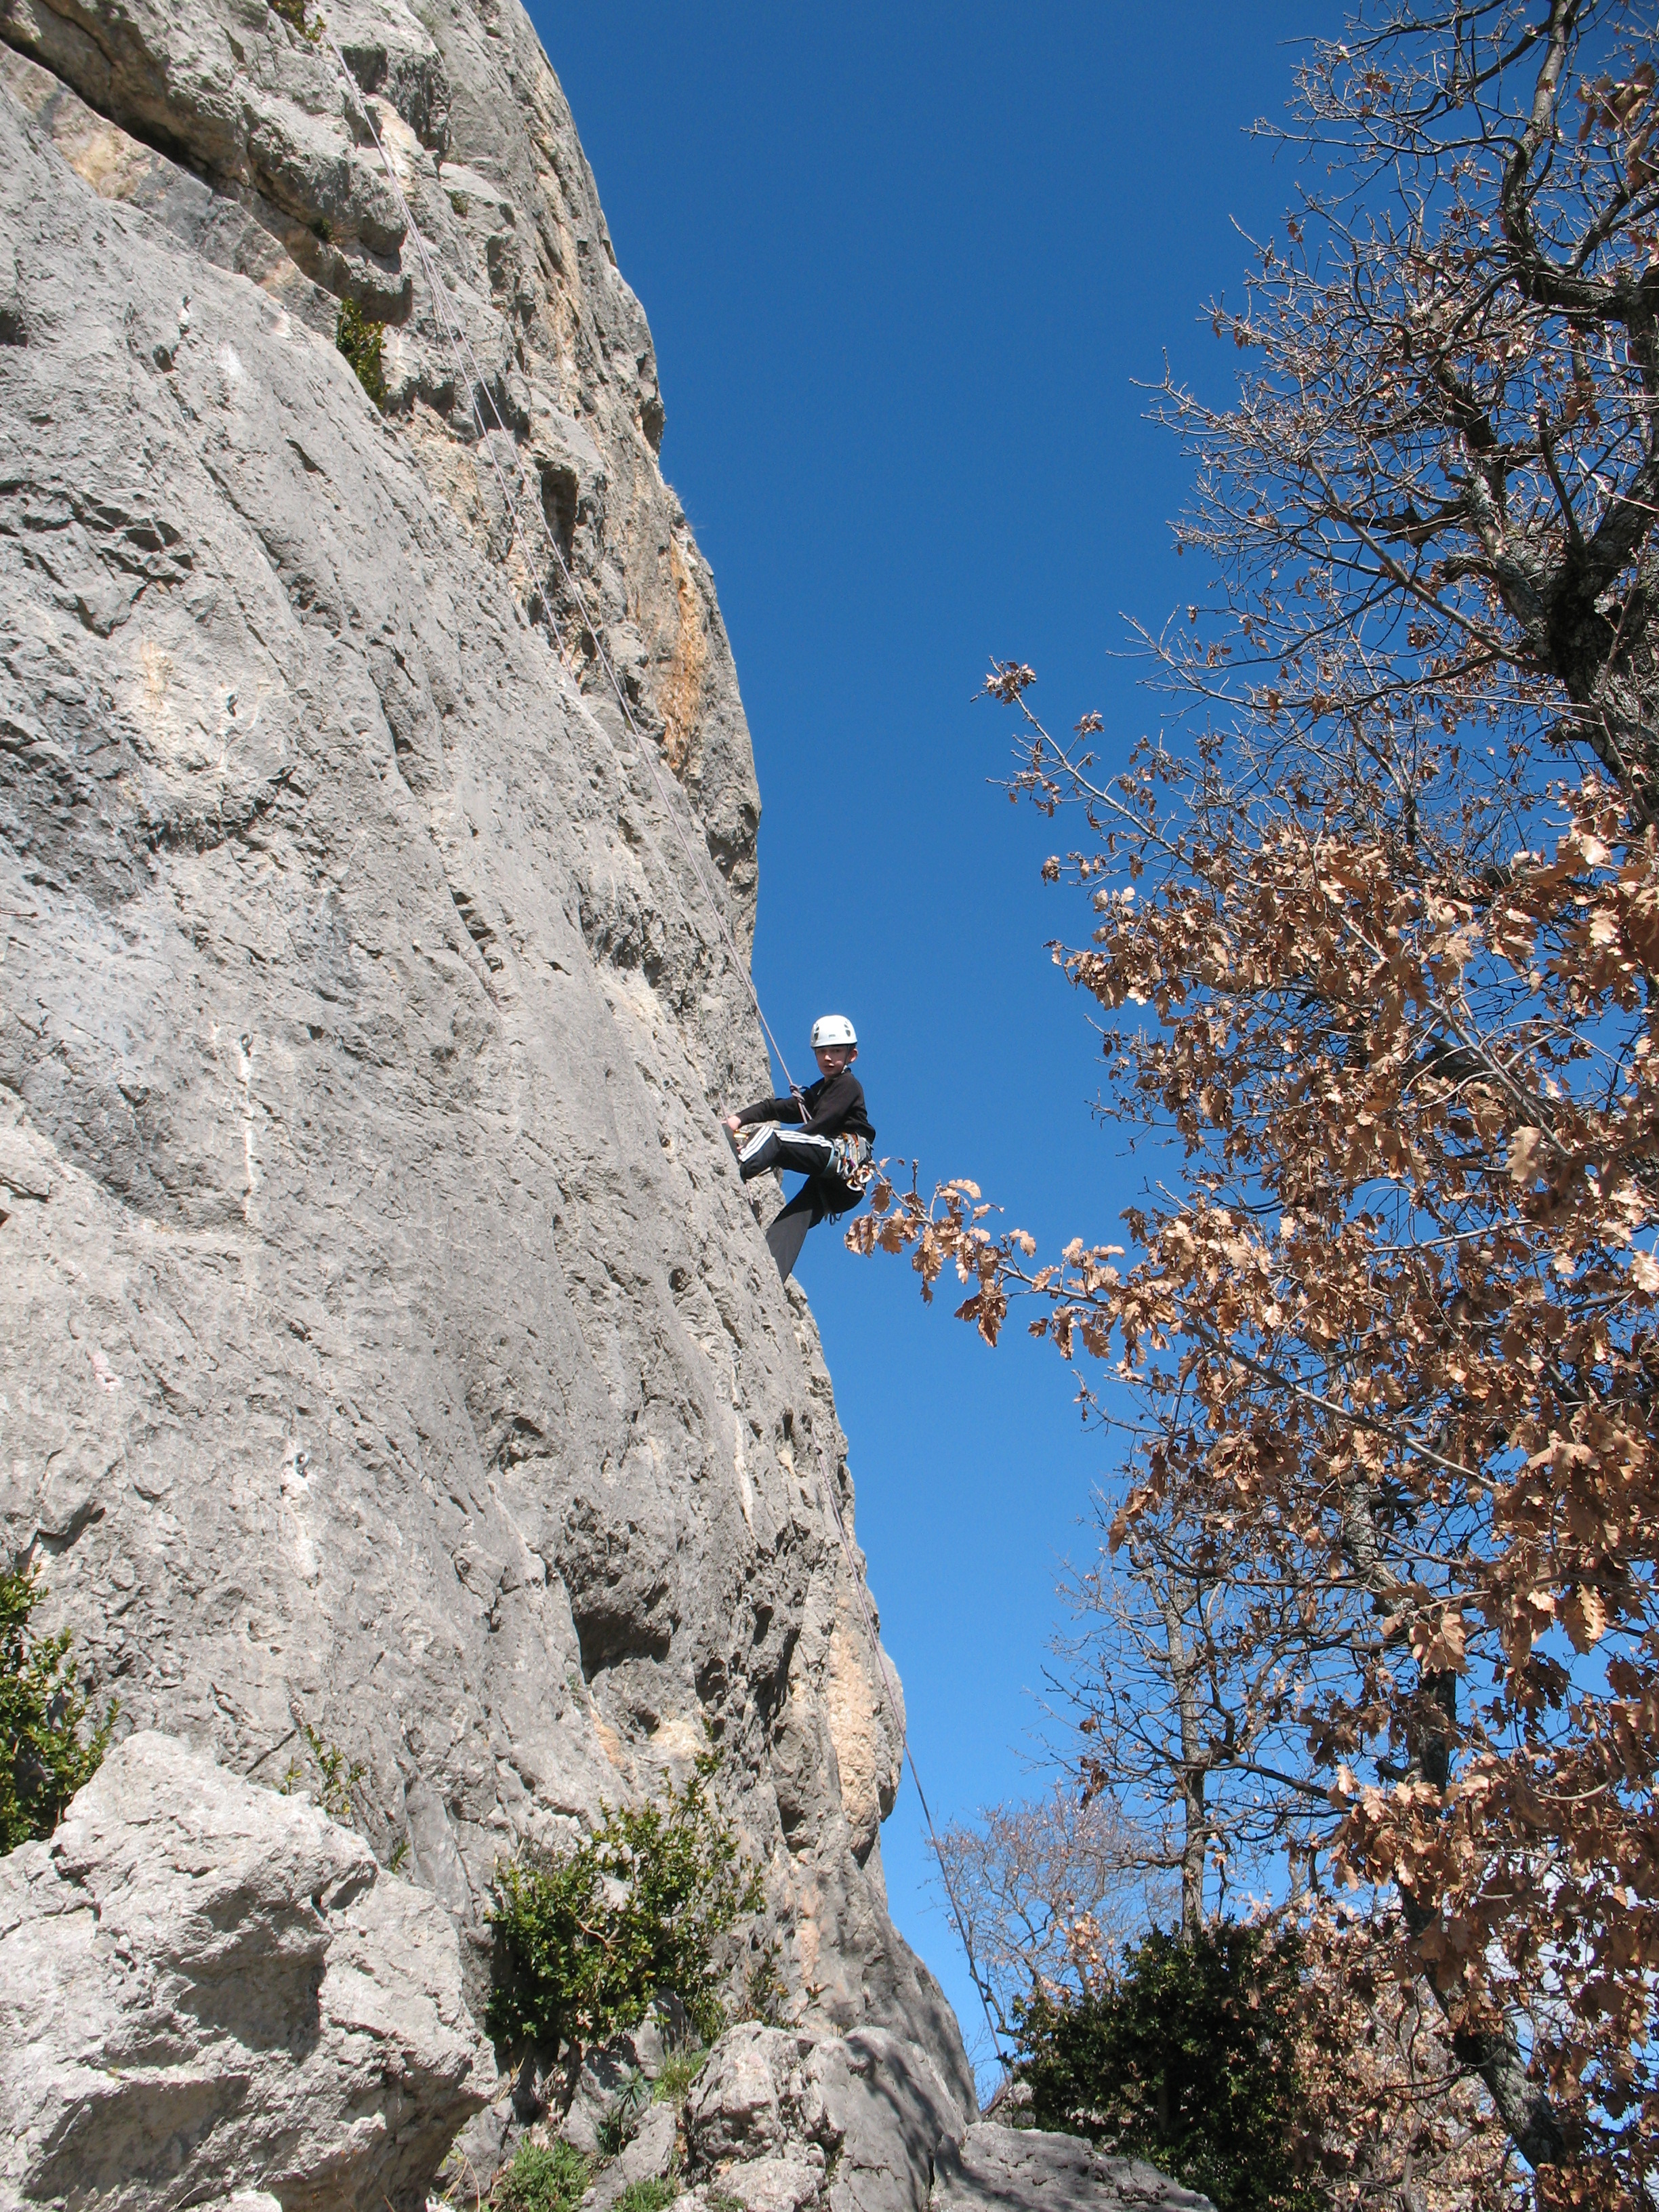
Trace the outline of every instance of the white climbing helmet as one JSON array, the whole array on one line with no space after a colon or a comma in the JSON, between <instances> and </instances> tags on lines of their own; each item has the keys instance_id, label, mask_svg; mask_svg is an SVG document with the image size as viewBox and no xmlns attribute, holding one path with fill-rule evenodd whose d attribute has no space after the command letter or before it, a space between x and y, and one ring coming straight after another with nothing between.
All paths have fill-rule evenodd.
<instances>
[{"instance_id":1,"label":"white climbing helmet","mask_svg":"<svg viewBox=\"0 0 1659 2212\"><path fill-rule=\"evenodd\" d=\"M826 1015L815 1021L811 1034L811 1046L815 1050L822 1048L840 1046L856 1047L857 1039L852 1023L842 1015Z\"/></svg>"}]
</instances>

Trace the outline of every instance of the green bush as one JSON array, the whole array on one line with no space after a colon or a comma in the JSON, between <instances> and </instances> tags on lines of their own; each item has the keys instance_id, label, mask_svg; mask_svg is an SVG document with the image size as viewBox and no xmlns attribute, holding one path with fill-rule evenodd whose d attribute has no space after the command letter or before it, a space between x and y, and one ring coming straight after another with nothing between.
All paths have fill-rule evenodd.
<instances>
[{"instance_id":1,"label":"green bush","mask_svg":"<svg viewBox=\"0 0 1659 2212\"><path fill-rule=\"evenodd\" d=\"M321 36L320 24L307 23L306 13L306 0L269 0L270 9L313 43L319 42Z\"/></svg>"},{"instance_id":2,"label":"green bush","mask_svg":"<svg viewBox=\"0 0 1659 2212\"><path fill-rule=\"evenodd\" d=\"M385 325L365 317L359 307L349 301L342 302L337 318L336 343L337 350L346 358L362 386L378 410L384 411L387 403L383 358Z\"/></svg>"},{"instance_id":3,"label":"green bush","mask_svg":"<svg viewBox=\"0 0 1659 2212\"><path fill-rule=\"evenodd\" d=\"M755 1950L744 1980L739 2018L774 2027L785 2025L788 1997L788 1989L780 1966L781 1946L775 1938L770 1938Z\"/></svg>"},{"instance_id":4,"label":"green bush","mask_svg":"<svg viewBox=\"0 0 1659 2212\"><path fill-rule=\"evenodd\" d=\"M667 2058L653 2087L653 2101L678 2106L683 2104L707 2062L707 2048L691 2048L677 2051Z\"/></svg>"},{"instance_id":5,"label":"green bush","mask_svg":"<svg viewBox=\"0 0 1659 2212\"><path fill-rule=\"evenodd\" d=\"M598 1830L566 1853L527 1853L497 1868L489 1919L494 1936L493 1988L486 2021L493 2037L509 2050L601 2040L635 2024L658 1994L677 1994L700 2035L711 2041L723 2021L716 1954L720 1940L742 1916L758 1911L763 1898L758 1873L739 1864L737 1839L709 1792L719 1757L705 1753L690 1779L658 1806L608 1811Z\"/></svg>"},{"instance_id":6,"label":"green bush","mask_svg":"<svg viewBox=\"0 0 1659 2212\"><path fill-rule=\"evenodd\" d=\"M1103 1988L1080 1996L1054 1998L1040 1992L1018 2010L1022 2057L1015 2071L1033 2090L1033 2123L1040 2128L1086 2135L1112 2153L1143 2157L1177 2180L1209 2196L1219 2212L1315 2212L1324 2198L1304 2170L1310 2132L1293 2046L1293 2008L1298 1971L1297 1944L1232 1923L1221 1923L1190 1940L1156 1930L1125 1955L1123 1966Z\"/></svg>"},{"instance_id":7,"label":"green bush","mask_svg":"<svg viewBox=\"0 0 1659 2212\"><path fill-rule=\"evenodd\" d=\"M301 1720L298 1729L317 1765L319 1778L317 1802L329 1817L346 1826L361 1826L356 1792L369 1771L363 1762L349 1760L346 1753L326 1739L309 1723ZM298 1759L291 1760L277 1786L279 1794L290 1795L300 1790L307 1778L304 1765Z\"/></svg>"},{"instance_id":8,"label":"green bush","mask_svg":"<svg viewBox=\"0 0 1659 2212\"><path fill-rule=\"evenodd\" d=\"M678 2182L668 2179L653 2178L636 2181L629 2185L617 2201L617 2212L666 2212L666 2208L673 2203L680 2192Z\"/></svg>"},{"instance_id":9,"label":"green bush","mask_svg":"<svg viewBox=\"0 0 1659 2212\"><path fill-rule=\"evenodd\" d=\"M0 1572L0 1853L9 1852L25 1841L50 1836L70 1798L93 1777L104 1757L117 1709L113 1703L84 1741L80 1734L89 1709L78 1670L68 1657L71 1637L66 1629L54 1638L40 1638L28 1628L29 1613L46 1591L32 1573Z\"/></svg>"},{"instance_id":10,"label":"green bush","mask_svg":"<svg viewBox=\"0 0 1659 2212\"><path fill-rule=\"evenodd\" d=\"M570 2144L558 2140L548 2148L521 2142L509 2166L497 2178L489 2199L490 2212L574 2212L592 2177L589 2161Z\"/></svg>"}]
</instances>

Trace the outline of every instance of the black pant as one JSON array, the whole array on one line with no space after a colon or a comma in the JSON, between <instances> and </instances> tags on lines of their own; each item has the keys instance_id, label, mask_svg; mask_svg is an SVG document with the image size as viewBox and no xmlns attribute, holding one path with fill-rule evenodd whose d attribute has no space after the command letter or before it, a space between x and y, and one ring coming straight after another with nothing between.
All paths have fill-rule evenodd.
<instances>
[{"instance_id":1,"label":"black pant","mask_svg":"<svg viewBox=\"0 0 1659 2212\"><path fill-rule=\"evenodd\" d=\"M774 1127L750 1142L739 1155L739 1173L745 1182L775 1166L805 1175L808 1180L766 1229L766 1239L783 1280L788 1280L809 1231L824 1218L836 1218L858 1206L862 1194L826 1171L834 1155L830 1138L805 1134L786 1127Z\"/></svg>"},{"instance_id":2,"label":"black pant","mask_svg":"<svg viewBox=\"0 0 1659 2212\"><path fill-rule=\"evenodd\" d=\"M766 1231L766 1241L778 1267L781 1280L788 1280L809 1231L823 1220L847 1210L853 1196L840 1182L815 1177L809 1179L775 1218Z\"/></svg>"},{"instance_id":3,"label":"black pant","mask_svg":"<svg viewBox=\"0 0 1659 2212\"><path fill-rule=\"evenodd\" d=\"M830 1138L806 1134L786 1127L772 1127L750 1141L739 1154L739 1175L746 1182L775 1166L814 1177L823 1177L830 1164L833 1148Z\"/></svg>"}]
</instances>

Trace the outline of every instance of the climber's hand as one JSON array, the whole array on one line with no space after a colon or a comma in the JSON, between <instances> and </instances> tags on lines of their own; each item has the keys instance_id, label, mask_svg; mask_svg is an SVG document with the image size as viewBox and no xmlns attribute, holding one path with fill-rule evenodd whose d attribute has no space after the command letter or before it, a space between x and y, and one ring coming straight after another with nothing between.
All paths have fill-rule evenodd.
<instances>
[{"instance_id":1,"label":"climber's hand","mask_svg":"<svg viewBox=\"0 0 1659 2212\"><path fill-rule=\"evenodd\" d=\"M734 1115L724 1118L723 1126L734 1138L739 1133L740 1127L738 1118Z\"/></svg>"}]
</instances>

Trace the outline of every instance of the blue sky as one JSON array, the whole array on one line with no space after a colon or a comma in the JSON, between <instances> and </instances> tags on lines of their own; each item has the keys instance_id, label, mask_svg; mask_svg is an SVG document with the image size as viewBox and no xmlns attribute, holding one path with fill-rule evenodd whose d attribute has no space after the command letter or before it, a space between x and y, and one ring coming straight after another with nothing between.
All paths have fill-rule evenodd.
<instances>
[{"instance_id":1,"label":"blue sky","mask_svg":"<svg viewBox=\"0 0 1659 2212\"><path fill-rule=\"evenodd\" d=\"M662 459L714 568L752 730L763 806L757 983L787 1050L823 1010L853 1016L879 1150L921 1158L923 1180L969 1175L1046 1245L1112 1234L1146 1170L1091 1114L1099 1068L1088 1012L1048 960L1047 940L1087 933L1075 894L1041 884L1043 854L1073 841L992 787L1009 761L1012 716L970 699L989 657L1018 657L1039 672L1033 708L1065 730L1086 709L1104 714L1109 763L1159 719L1124 649L1126 617L1157 625L1200 583L1170 544L1188 469L1135 388L1164 368L1220 393L1235 368L1200 310L1213 294L1239 294L1249 246L1278 228L1293 173L1243 131L1256 115L1283 116L1297 43L1339 24L1334 0L1213 4L805 9L749 5L530 3L596 173L620 264L651 319L668 416ZM823 1229L800 1264L823 1334L857 1486L858 1530L908 1703L912 1746L939 1820L1026 1790L1062 1559L1086 1549L1091 1486L1109 1475L1109 1444L1081 1430L1064 1366L1016 1330L991 1354L939 1304L925 1310L904 1261L855 1260ZM944 1981L972 2039L973 1992L929 1872L908 1780L883 1839L894 1917Z\"/></svg>"}]
</instances>

